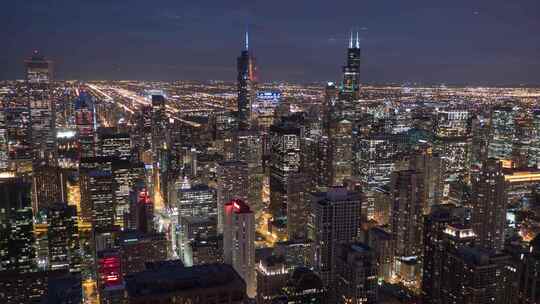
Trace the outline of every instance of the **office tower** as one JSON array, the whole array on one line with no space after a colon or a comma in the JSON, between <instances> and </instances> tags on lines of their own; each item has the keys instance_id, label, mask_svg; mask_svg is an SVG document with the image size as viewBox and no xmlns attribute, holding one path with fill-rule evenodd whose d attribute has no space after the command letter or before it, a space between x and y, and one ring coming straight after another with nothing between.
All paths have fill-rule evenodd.
<instances>
[{"instance_id":1,"label":"office tower","mask_svg":"<svg viewBox=\"0 0 540 304\"><path fill-rule=\"evenodd\" d=\"M133 273L141 272L145 270L145 263L167 260L167 246L168 242L165 235L160 233L146 234L136 231L121 232L118 238L118 244L120 256L122 273L124 277Z\"/></svg>"},{"instance_id":2,"label":"office tower","mask_svg":"<svg viewBox=\"0 0 540 304\"><path fill-rule=\"evenodd\" d=\"M262 185L264 176L263 169L263 135L257 130L241 130L233 134L234 159L241 161L246 162L248 166L248 175L249 183L248 200L252 209L257 212L263 209L262 198Z\"/></svg>"},{"instance_id":3,"label":"office tower","mask_svg":"<svg viewBox=\"0 0 540 304\"><path fill-rule=\"evenodd\" d=\"M152 150L155 156L160 148L167 148L169 139L168 132L168 119L166 109L167 109L166 100L163 95L152 95L152 100L151 98L152 106L151 124L152 138Z\"/></svg>"},{"instance_id":4,"label":"office tower","mask_svg":"<svg viewBox=\"0 0 540 304\"><path fill-rule=\"evenodd\" d=\"M67 177L65 172L60 168L54 165L48 165L35 165L34 167L32 181L32 192L33 198L32 202L33 208L36 212L48 207L52 204L60 202L67 203Z\"/></svg>"},{"instance_id":5,"label":"office tower","mask_svg":"<svg viewBox=\"0 0 540 304\"><path fill-rule=\"evenodd\" d=\"M8 141L8 156L10 161L18 165L18 164L32 159L32 147L31 124L31 115L29 106L27 102L19 102L3 109L5 118L6 134Z\"/></svg>"},{"instance_id":6,"label":"office tower","mask_svg":"<svg viewBox=\"0 0 540 304\"><path fill-rule=\"evenodd\" d=\"M188 245L188 247L191 253L192 264L195 265L211 264L216 263L223 263L223 235L215 235L217 236L198 237L191 241Z\"/></svg>"},{"instance_id":7,"label":"office tower","mask_svg":"<svg viewBox=\"0 0 540 304\"><path fill-rule=\"evenodd\" d=\"M81 255L79 241L79 233L77 219L77 211L75 206L70 206L63 203L58 203L50 206L47 210L47 221L48 227L47 231L48 245L48 257L50 270L64 269L73 272L79 272L81 267Z\"/></svg>"},{"instance_id":8,"label":"office tower","mask_svg":"<svg viewBox=\"0 0 540 304\"><path fill-rule=\"evenodd\" d=\"M403 170L393 172L391 182L389 188L392 207L391 220L390 226L395 239L395 251L396 257L403 257L420 256L422 253L422 229L423 207L425 204L425 191L423 181L423 175L415 170Z\"/></svg>"},{"instance_id":9,"label":"office tower","mask_svg":"<svg viewBox=\"0 0 540 304\"><path fill-rule=\"evenodd\" d=\"M471 158L471 165L475 165L479 166L482 162L488 158L489 142L491 138L491 130L487 119L480 115L478 115L472 119L471 126L472 141Z\"/></svg>"},{"instance_id":10,"label":"office tower","mask_svg":"<svg viewBox=\"0 0 540 304\"><path fill-rule=\"evenodd\" d=\"M270 255L270 256L261 259L257 265L256 271L257 275L257 303L265 304L266 303L273 303L273 301L281 295L282 289L286 284L289 277L289 271L283 256Z\"/></svg>"},{"instance_id":11,"label":"office tower","mask_svg":"<svg viewBox=\"0 0 540 304\"><path fill-rule=\"evenodd\" d=\"M244 280L246 282L247 294L250 298L254 298L256 294L255 259L255 221L254 214L243 200L235 199L224 205L225 216L223 237L224 255L224 262L232 266Z\"/></svg>"},{"instance_id":12,"label":"office tower","mask_svg":"<svg viewBox=\"0 0 540 304\"><path fill-rule=\"evenodd\" d=\"M330 139L326 136L312 135L303 139L303 144L301 156L301 170L307 176L308 180L306 187L308 191L315 191L320 187L326 187L331 185L332 174L330 158L331 160Z\"/></svg>"},{"instance_id":13,"label":"office tower","mask_svg":"<svg viewBox=\"0 0 540 304\"><path fill-rule=\"evenodd\" d=\"M224 211L224 207L231 199L238 199L246 201L248 197L248 177L249 173L248 166L245 162L235 161L225 161L218 164L216 176L217 180L217 203L218 225L218 232L223 234L224 220L225 216Z\"/></svg>"},{"instance_id":14,"label":"office tower","mask_svg":"<svg viewBox=\"0 0 540 304\"><path fill-rule=\"evenodd\" d=\"M391 179L391 173L395 170L397 161L402 157L399 147L402 139L400 135L396 135L384 133L374 132L368 135L359 137L357 140L354 156L354 169L353 174L359 178L362 183L362 188L366 195L366 204L365 208L366 212L362 215L367 219L372 219L375 214L375 189L389 183Z\"/></svg>"},{"instance_id":15,"label":"office tower","mask_svg":"<svg viewBox=\"0 0 540 304\"><path fill-rule=\"evenodd\" d=\"M114 303L119 303L123 297L124 286L124 278L121 266L122 266L120 253L115 250L105 250L97 253L97 286L101 303L111 304Z\"/></svg>"},{"instance_id":16,"label":"office tower","mask_svg":"<svg viewBox=\"0 0 540 304\"><path fill-rule=\"evenodd\" d=\"M353 157L352 152L352 123L346 119L330 122L329 135L328 134L330 151L330 162L329 167L331 171L331 185L336 186L343 185L344 181L352 176Z\"/></svg>"},{"instance_id":17,"label":"office tower","mask_svg":"<svg viewBox=\"0 0 540 304\"><path fill-rule=\"evenodd\" d=\"M193 266L193 253L190 244L196 240L203 240L215 237L217 236L217 223L215 217L201 216L179 216L178 253L185 266Z\"/></svg>"},{"instance_id":18,"label":"office tower","mask_svg":"<svg viewBox=\"0 0 540 304\"><path fill-rule=\"evenodd\" d=\"M390 281L393 270L394 255L393 248L393 238L391 233L379 227L371 227L367 232L367 240L366 245L368 245L374 252L377 264L377 269L378 271L377 276L379 280Z\"/></svg>"},{"instance_id":19,"label":"office tower","mask_svg":"<svg viewBox=\"0 0 540 304\"><path fill-rule=\"evenodd\" d=\"M217 216L217 211L216 190L204 184L200 184L192 186L179 188L178 190L177 201L178 216L183 217L196 216L202 217L213 216Z\"/></svg>"},{"instance_id":20,"label":"office tower","mask_svg":"<svg viewBox=\"0 0 540 304\"><path fill-rule=\"evenodd\" d=\"M256 95L256 102L252 106L252 111L253 119L256 119L257 126L258 126L264 129L267 129L273 124L275 116L274 117L275 110L279 105L283 101L282 92L278 90L273 90L269 91L258 91Z\"/></svg>"},{"instance_id":21,"label":"office tower","mask_svg":"<svg viewBox=\"0 0 540 304\"><path fill-rule=\"evenodd\" d=\"M36 50L35 50L30 58L25 60L26 74L26 80L30 83L46 83L54 81L53 66L53 62L47 59L43 56Z\"/></svg>"},{"instance_id":22,"label":"office tower","mask_svg":"<svg viewBox=\"0 0 540 304\"><path fill-rule=\"evenodd\" d=\"M63 128L57 130L56 138L57 146L56 156L58 165L61 168L71 169L75 169L78 167L80 156L79 151L79 147L76 129Z\"/></svg>"},{"instance_id":23,"label":"office tower","mask_svg":"<svg viewBox=\"0 0 540 304\"><path fill-rule=\"evenodd\" d=\"M334 82L328 82L325 88L324 102L323 107L322 115L323 125L323 134L328 136L331 121L335 120L334 111L338 96L338 90Z\"/></svg>"},{"instance_id":24,"label":"office tower","mask_svg":"<svg viewBox=\"0 0 540 304\"><path fill-rule=\"evenodd\" d=\"M307 239L307 225L311 207L308 197L308 190L306 186L308 182L308 177L302 173L292 173L286 186L287 200L286 204L287 210L287 240L303 240Z\"/></svg>"},{"instance_id":25,"label":"office tower","mask_svg":"<svg viewBox=\"0 0 540 304\"><path fill-rule=\"evenodd\" d=\"M28 95L30 110L32 130L32 142L35 160L40 160L46 162L53 162L55 154L56 142L56 103L55 96L51 93L47 87L41 84L33 84L29 83L26 89Z\"/></svg>"},{"instance_id":26,"label":"office tower","mask_svg":"<svg viewBox=\"0 0 540 304\"><path fill-rule=\"evenodd\" d=\"M441 292L442 296L442 303L469 303L473 304L496 303L508 303L509 281L511 277L510 270L507 266L510 260L508 255L498 254L475 247L463 247L453 251L449 252L444 264Z\"/></svg>"},{"instance_id":27,"label":"office tower","mask_svg":"<svg viewBox=\"0 0 540 304\"><path fill-rule=\"evenodd\" d=\"M165 262L163 266L157 266L135 274L126 277L126 298L128 303L132 304L155 303L196 303L194 302L206 303L217 302L227 304L239 304L243 303L247 300L246 293L246 284L234 269L230 265L222 264L214 264L186 267Z\"/></svg>"},{"instance_id":28,"label":"office tower","mask_svg":"<svg viewBox=\"0 0 540 304\"><path fill-rule=\"evenodd\" d=\"M237 89L238 95L237 99L238 115L240 122L247 123L251 120L252 105L254 101L256 94L257 79L256 78L256 67L255 60L249 48L249 34L246 30L245 37L245 47L241 54L237 59Z\"/></svg>"},{"instance_id":29,"label":"office tower","mask_svg":"<svg viewBox=\"0 0 540 304\"><path fill-rule=\"evenodd\" d=\"M343 66L343 79L340 88L339 95L339 99L349 101L357 100L359 98L360 80L360 61L361 51L360 49L358 31L356 34L356 39L353 38L353 33L351 32L347 54L347 61L345 66Z\"/></svg>"},{"instance_id":30,"label":"office tower","mask_svg":"<svg viewBox=\"0 0 540 304\"><path fill-rule=\"evenodd\" d=\"M80 174L79 178L81 195L81 216L83 220L91 222L94 228L103 229L110 229L115 223L115 209L114 198L115 188L114 179L112 171L112 163L115 158L94 157L89 158L82 158L79 168Z\"/></svg>"},{"instance_id":31,"label":"office tower","mask_svg":"<svg viewBox=\"0 0 540 304\"><path fill-rule=\"evenodd\" d=\"M319 304L326 303L327 297L327 292L320 277L315 272L308 268L304 267L297 267L292 272L285 286L282 290L282 296L275 300L275 303L282 304L295 304L308 303Z\"/></svg>"},{"instance_id":32,"label":"office tower","mask_svg":"<svg viewBox=\"0 0 540 304\"><path fill-rule=\"evenodd\" d=\"M15 270L19 272L26 272L33 271L35 267L35 251L34 246L35 238L33 230L33 217L31 205L31 185L22 178L1 178L0 184L0 270Z\"/></svg>"},{"instance_id":33,"label":"office tower","mask_svg":"<svg viewBox=\"0 0 540 304\"><path fill-rule=\"evenodd\" d=\"M77 129L77 136L79 141L80 157L83 158L96 156L96 141L95 137L96 127L96 116L94 99L87 91L81 91L74 105L75 111L75 121Z\"/></svg>"},{"instance_id":34,"label":"office tower","mask_svg":"<svg viewBox=\"0 0 540 304\"><path fill-rule=\"evenodd\" d=\"M152 200L149 192L145 185L142 181L137 181L134 186L130 192L130 197L129 201L130 207L128 226L130 228L146 234L154 232L154 204Z\"/></svg>"},{"instance_id":35,"label":"office tower","mask_svg":"<svg viewBox=\"0 0 540 304\"><path fill-rule=\"evenodd\" d=\"M271 145L270 164L269 162L270 172L270 208L271 212L275 218L279 218L286 217L287 205L287 185L291 174L299 172L300 166L300 145L302 138L302 129L297 125L290 122L284 122L271 126L269 133Z\"/></svg>"},{"instance_id":36,"label":"office tower","mask_svg":"<svg viewBox=\"0 0 540 304\"><path fill-rule=\"evenodd\" d=\"M513 143L515 136L515 113L512 107L508 106L500 106L492 109L491 116L491 139L489 143L488 156L490 158L495 158L501 160L510 160L512 155Z\"/></svg>"},{"instance_id":37,"label":"office tower","mask_svg":"<svg viewBox=\"0 0 540 304\"><path fill-rule=\"evenodd\" d=\"M430 148L425 149L421 148L412 153L410 156L410 168L421 174L423 178L424 188L424 198L422 199L424 203L423 208L423 214L429 214L431 206L442 203L443 195L443 176L442 161L438 154L434 154Z\"/></svg>"},{"instance_id":38,"label":"office tower","mask_svg":"<svg viewBox=\"0 0 540 304\"><path fill-rule=\"evenodd\" d=\"M507 201L506 196L504 175L502 171L502 165L498 160L490 158L482 164L482 168L479 174L472 179L472 193L471 200L473 208L472 218L473 228L478 237L478 245L482 248L499 251L503 249L505 238Z\"/></svg>"},{"instance_id":39,"label":"office tower","mask_svg":"<svg viewBox=\"0 0 540 304\"><path fill-rule=\"evenodd\" d=\"M447 251L465 246L472 245L475 238L474 232L465 225L466 219L464 208L460 208L450 204L445 205L434 205L431 210L430 214L424 218L423 255L422 298L425 303L441 303L441 292L443 267Z\"/></svg>"},{"instance_id":40,"label":"office tower","mask_svg":"<svg viewBox=\"0 0 540 304\"><path fill-rule=\"evenodd\" d=\"M311 267L313 258L313 242L307 238L306 240L302 240L279 242L275 243L275 246L273 250L273 254L275 255L284 257L286 266L290 269L293 269L297 267Z\"/></svg>"},{"instance_id":41,"label":"office tower","mask_svg":"<svg viewBox=\"0 0 540 304\"><path fill-rule=\"evenodd\" d=\"M460 179L469 180L471 161L472 145L471 116L468 111L457 109L437 111L434 115L433 127L435 136L433 149L435 154L439 155L442 161L443 179Z\"/></svg>"},{"instance_id":42,"label":"office tower","mask_svg":"<svg viewBox=\"0 0 540 304\"><path fill-rule=\"evenodd\" d=\"M81 278L79 275L69 274L67 271L61 270L49 271L29 272L23 273L16 271L0 271L0 298L3 304L40 303L82 303L82 297Z\"/></svg>"},{"instance_id":43,"label":"office tower","mask_svg":"<svg viewBox=\"0 0 540 304\"><path fill-rule=\"evenodd\" d=\"M124 230L129 228L129 220L131 211L129 197L130 192L137 183L145 178L145 169L143 163L132 162L128 160L120 159L114 156L111 163L112 169L112 177L114 185L114 195L113 199L115 208L115 224Z\"/></svg>"},{"instance_id":44,"label":"office tower","mask_svg":"<svg viewBox=\"0 0 540 304\"><path fill-rule=\"evenodd\" d=\"M101 131L99 135L99 141L98 156L102 156L105 157L109 156L113 156L117 157L122 160L129 160L133 157L132 150L132 143L130 135L126 133L112 133L104 131Z\"/></svg>"},{"instance_id":45,"label":"office tower","mask_svg":"<svg viewBox=\"0 0 540 304\"><path fill-rule=\"evenodd\" d=\"M378 285L377 272L378 272L377 265L376 256L373 250L368 246L362 243L351 243L338 246L336 261L336 276L334 286L335 290L333 290L335 303L377 303L377 289Z\"/></svg>"},{"instance_id":46,"label":"office tower","mask_svg":"<svg viewBox=\"0 0 540 304\"><path fill-rule=\"evenodd\" d=\"M351 192L344 188L337 188L332 188L327 192L312 193L310 201L312 205L310 219L310 238L314 243L314 260L313 265L315 270L321 277L326 286L333 286L333 278L335 277L336 269L337 248L340 244L353 242L357 240L360 227L361 199L361 193Z\"/></svg>"}]
</instances>

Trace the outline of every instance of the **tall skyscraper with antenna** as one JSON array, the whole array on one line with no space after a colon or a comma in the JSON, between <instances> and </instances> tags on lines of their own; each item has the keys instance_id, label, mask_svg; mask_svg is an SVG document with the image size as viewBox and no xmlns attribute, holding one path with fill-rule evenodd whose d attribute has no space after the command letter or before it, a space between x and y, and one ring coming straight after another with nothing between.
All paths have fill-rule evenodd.
<instances>
[{"instance_id":1,"label":"tall skyscraper with antenna","mask_svg":"<svg viewBox=\"0 0 540 304\"><path fill-rule=\"evenodd\" d=\"M245 46L241 54L237 59L237 72L238 70L237 83L238 97L237 101L238 111L238 117L241 122L249 122L251 115L251 107L256 95L256 69L255 60L249 48L249 32L247 30L245 36Z\"/></svg>"},{"instance_id":2,"label":"tall skyscraper with antenna","mask_svg":"<svg viewBox=\"0 0 540 304\"><path fill-rule=\"evenodd\" d=\"M360 76L360 59L361 53L359 41L359 34L360 33L356 32L356 38L354 38L354 34L352 31L350 34L349 44L347 52L347 61L345 66L343 66L343 79L340 88L340 92L339 96L341 100L346 100L350 101L358 99L359 95L359 91L360 85L359 86Z\"/></svg>"}]
</instances>

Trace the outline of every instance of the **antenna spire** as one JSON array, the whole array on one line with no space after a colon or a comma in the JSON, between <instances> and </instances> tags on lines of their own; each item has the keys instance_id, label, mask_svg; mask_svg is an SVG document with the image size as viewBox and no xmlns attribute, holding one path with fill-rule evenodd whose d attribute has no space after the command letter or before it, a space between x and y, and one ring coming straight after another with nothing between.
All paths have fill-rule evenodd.
<instances>
[{"instance_id":1,"label":"antenna spire","mask_svg":"<svg viewBox=\"0 0 540 304\"><path fill-rule=\"evenodd\" d=\"M360 48L359 36L359 32L357 30L356 35L356 48Z\"/></svg>"},{"instance_id":2,"label":"antenna spire","mask_svg":"<svg viewBox=\"0 0 540 304\"><path fill-rule=\"evenodd\" d=\"M246 26L245 39L245 50L248 51L249 49L249 30L248 26Z\"/></svg>"},{"instance_id":3,"label":"antenna spire","mask_svg":"<svg viewBox=\"0 0 540 304\"><path fill-rule=\"evenodd\" d=\"M349 44L349 48L353 48L353 33L351 30L350 35Z\"/></svg>"}]
</instances>

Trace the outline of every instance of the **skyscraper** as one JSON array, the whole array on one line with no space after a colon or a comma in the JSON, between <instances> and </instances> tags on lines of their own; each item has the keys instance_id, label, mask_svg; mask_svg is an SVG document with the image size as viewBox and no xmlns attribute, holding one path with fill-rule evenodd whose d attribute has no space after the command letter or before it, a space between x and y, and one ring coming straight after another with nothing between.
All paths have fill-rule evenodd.
<instances>
[{"instance_id":1,"label":"skyscraper","mask_svg":"<svg viewBox=\"0 0 540 304\"><path fill-rule=\"evenodd\" d=\"M36 50L35 50L30 58L25 60L26 74L26 80L31 83L35 83L50 82L54 80L53 67L53 62L47 59L43 56Z\"/></svg>"},{"instance_id":2,"label":"skyscraper","mask_svg":"<svg viewBox=\"0 0 540 304\"><path fill-rule=\"evenodd\" d=\"M350 37L349 44L347 52L347 61L345 66L343 66L343 79L340 88L339 99L349 101L357 100L359 96L360 83L360 60L361 52L359 42L359 35L357 31L355 40L353 36L353 32L351 32Z\"/></svg>"},{"instance_id":3,"label":"skyscraper","mask_svg":"<svg viewBox=\"0 0 540 304\"><path fill-rule=\"evenodd\" d=\"M513 142L515 137L515 113L513 108L509 106L502 106L493 108L491 115L491 139L489 143L488 153L488 157L503 160L510 160L512 155Z\"/></svg>"},{"instance_id":4,"label":"skyscraper","mask_svg":"<svg viewBox=\"0 0 540 304\"><path fill-rule=\"evenodd\" d=\"M344 244L338 247L336 262L336 273L334 294L335 298L335 303L361 303L372 304L377 303L377 293L378 285L377 274L378 270L375 252L368 246L362 243L352 243L348 244Z\"/></svg>"},{"instance_id":5,"label":"skyscraper","mask_svg":"<svg viewBox=\"0 0 540 304\"><path fill-rule=\"evenodd\" d=\"M58 203L49 207L47 212L49 255L49 264L50 270L67 269L73 272L80 272L81 262L79 239L79 235L76 210L75 206L69 206L64 203Z\"/></svg>"},{"instance_id":6,"label":"skyscraper","mask_svg":"<svg viewBox=\"0 0 540 304\"><path fill-rule=\"evenodd\" d=\"M336 270L336 261L338 248L341 244L353 242L357 240L360 227L361 199L360 193L347 191L346 188L334 187L327 192L311 193L312 212L310 216L309 231L310 237L314 242L314 259L313 263L315 271L321 276L325 286L333 286Z\"/></svg>"},{"instance_id":7,"label":"skyscraper","mask_svg":"<svg viewBox=\"0 0 540 304\"><path fill-rule=\"evenodd\" d=\"M225 218L223 238L224 254L224 262L232 266L244 280L246 284L247 295L252 299L256 296L255 258L255 221L254 214L246 203L241 200L235 199L225 204L224 208Z\"/></svg>"},{"instance_id":8,"label":"skyscraper","mask_svg":"<svg viewBox=\"0 0 540 304\"><path fill-rule=\"evenodd\" d=\"M252 105L256 96L256 85L257 85L255 60L249 48L249 32L246 31L245 36L245 46L241 54L237 59L237 72L238 70L237 83L238 97L237 101L238 109L238 117L241 122L248 123L251 118Z\"/></svg>"},{"instance_id":9,"label":"skyscraper","mask_svg":"<svg viewBox=\"0 0 540 304\"><path fill-rule=\"evenodd\" d=\"M239 199L245 201L248 199L248 167L245 162L235 161L226 161L218 163L217 174L217 203L218 225L218 232L221 233L223 232L225 213L224 215L224 206L233 199Z\"/></svg>"},{"instance_id":10,"label":"skyscraper","mask_svg":"<svg viewBox=\"0 0 540 304\"><path fill-rule=\"evenodd\" d=\"M79 96L75 103L75 121L77 128L79 143L80 157L92 157L96 156L96 140L95 136L96 128L96 113L94 101L90 94L85 91L81 91Z\"/></svg>"},{"instance_id":11,"label":"skyscraper","mask_svg":"<svg viewBox=\"0 0 540 304\"><path fill-rule=\"evenodd\" d=\"M23 178L2 178L0 181L0 269L5 270L16 270L20 272L28 272L34 270L35 264L35 251L34 246L35 238L33 230L33 217L31 205L31 188L30 183L26 182Z\"/></svg>"},{"instance_id":12,"label":"skyscraper","mask_svg":"<svg viewBox=\"0 0 540 304\"><path fill-rule=\"evenodd\" d=\"M506 219L506 214L507 206L504 175L502 171L502 165L500 161L491 158L483 163L482 168L479 174L472 179L472 195L471 199L473 207L472 219L473 223L473 228L478 237L478 245L486 249L499 251L503 249L505 239Z\"/></svg>"}]
</instances>

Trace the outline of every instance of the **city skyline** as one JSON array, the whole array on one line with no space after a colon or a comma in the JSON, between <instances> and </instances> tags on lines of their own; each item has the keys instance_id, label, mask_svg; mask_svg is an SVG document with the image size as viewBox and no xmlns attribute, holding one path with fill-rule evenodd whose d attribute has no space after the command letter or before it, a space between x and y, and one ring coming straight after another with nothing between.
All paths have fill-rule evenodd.
<instances>
[{"instance_id":1,"label":"city skyline","mask_svg":"<svg viewBox=\"0 0 540 304\"><path fill-rule=\"evenodd\" d=\"M0 72L0 79L21 79L23 74L20 64L36 48L56 63L58 79L105 80L203 80L210 79L233 81L235 77L234 57L241 47L246 23L250 24L251 40L250 46L258 59L261 82L279 81L312 82L338 79L341 49L347 44L349 30L359 30L362 51L366 59L362 67L362 83L394 83L500 85L540 85L539 41L531 38L539 25L538 2L531 0L511 4L498 0L488 6L460 1L442 5L426 2L377 4L373 1L359 4L344 0L336 6L335 17L329 14L329 4L317 1L307 6L302 3L222 3L191 4L165 3L149 5L139 1L112 4L100 2L90 4L61 2L50 5L32 2L6 4L0 16L6 30L0 36L7 43L0 53L0 64L5 67ZM98 15L100 22L93 20Z\"/></svg>"}]
</instances>

